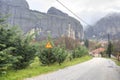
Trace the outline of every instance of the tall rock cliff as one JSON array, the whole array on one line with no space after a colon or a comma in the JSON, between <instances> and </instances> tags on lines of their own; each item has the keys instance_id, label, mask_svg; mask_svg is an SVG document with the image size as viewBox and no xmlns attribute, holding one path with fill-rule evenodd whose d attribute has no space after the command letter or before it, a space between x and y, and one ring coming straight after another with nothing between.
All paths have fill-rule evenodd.
<instances>
[{"instance_id":1,"label":"tall rock cliff","mask_svg":"<svg viewBox=\"0 0 120 80\"><path fill-rule=\"evenodd\" d=\"M25 33L29 31L30 30L32 25L35 24L36 19L33 15L29 9L29 7L26 1L24 0L0 0L0 13L2 16L6 16L7 14L8 18L7 22L12 25L20 26L20 27Z\"/></svg>"},{"instance_id":2,"label":"tall rock cliff","mask_svg":"<svg viewBox=\"0 0 120 80\"><path fill-rule=\"evenodd\" d=\"M78 21L75 19L69 16L68 14L64 13L61 11L53 7L50 8L47 13L44 13L37 11L30 10L29 7L28 2L27 4L26 0L0 0L0 12L1 16L4 15L9 15L9 17L7 21L9 24L14 25L20 26L20 27L24 32L25 33L26 33L34 29L38 31L38 35L40 35L42 37L46 37L48 31L51 32L52 37L56 38L57 37L64 35L64 36L68 36L68 35L73 37L75 38L82 39L83 37L83 28L79 21Z\"/></svg>"},{"instance_id":3,"label":"tall rock cliff","mask_svg":"<svg viewBox=\"0 0 120 80\"><path fill-rule=\"evenodd\" d=\"M99 39L107 39L108 34L110 34L110 37L113 39L120 39L120 13L111 13L113 14L109 14L104 17L98 21L97 22L94 26L87 29L85 33L87 34L85 35L89 38L95 38L95 37Z\"/></svg>"}]
</instances>

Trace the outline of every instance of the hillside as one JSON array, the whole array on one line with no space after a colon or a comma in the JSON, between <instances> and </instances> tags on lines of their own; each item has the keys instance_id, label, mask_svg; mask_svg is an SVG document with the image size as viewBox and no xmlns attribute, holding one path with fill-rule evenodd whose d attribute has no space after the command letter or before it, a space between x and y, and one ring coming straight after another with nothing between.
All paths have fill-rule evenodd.
<instances>
[{"instance_id":1,"label":"hillside","mask_svg":"<svg viewBox=\"0 0 120 80\"><path fill-rule=\"evenodd\" d=\"M86 37L91 38L95 38L96 37L98 39L107 39L107 35L110 34L110 37L113 39L120 39L120 34L119 36L120 32L120 13L111 13L113 14L109 14L102 18L98 21L97 22L94 26L93 24L93 27L89 27L85 32Z\"/></svg>"}]
</instances>

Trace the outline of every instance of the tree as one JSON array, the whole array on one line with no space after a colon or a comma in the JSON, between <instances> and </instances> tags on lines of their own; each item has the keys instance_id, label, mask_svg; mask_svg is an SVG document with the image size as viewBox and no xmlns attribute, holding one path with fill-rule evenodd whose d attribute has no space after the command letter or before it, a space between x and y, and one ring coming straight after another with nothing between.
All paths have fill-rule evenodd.
<instances>
[{"instance_id":1,"label":"tree","mask_svg":"<svg viewBox=\"0 0 120 80\"><path fill-rule=\"evenodd\" d=\"M108 33L108 45L106 53L107 53L109 58L111 58L111 55L113 51L113 45L111 41L110 40L110 35Z\"/></svg>"},{"instance_id":2,"label":"tree","mask_svg":"<svg viewBox=\"0 0 120 80\"><path fill-rule=\"evenodd\" d=\"M35 46L34 46L30 44L30 39L28 35L27 37L20 39L22 38L18 38L16 39L14 44L13 44L16 49L14 51L13 49L13 54L12 55L16 57L19 56L22 58L19 58L17 62L13 64L13 68L16 69L22 69L27 67L32 61L33 60L34 60L35 55L36 51Z\"/></svg>"},{"instance_id":3,"label":"tree","mask_svg":"<svg viewBox=\"0 0 120 80\"><path fill-rule=\"evenodd\" d=\"M41 63L45 65L49 65L55 63L56 61L55 54L54 54L52 49L42 49L39 54L39 59Z\"/></svg>"},{"instance_id":4,"label":"tree","mask_svg":"<svg viewBox=\"0 0 120 80\"><path fill-rule=\"evenodd\" d=\"M120 61L120 40L113 40L113 54L116 58L117 56L117 60Z\"/></svg>"},{"instance_id":5,"label":"tree","mask_svg":"<svg viewBox=\"0 0 120 80\"><path fill-rule=\"evenodd\" d=\"M6 26L8 25L5 25L1 24L4 20L0 19L0 69L0 73L6 70L11 66L12 66L13 63L16 62L18 57L14 57L11 53L13 52L10 52L16 48L11 46L10 47L11 42L11 40L12 42L15 36L12 31L12 27L11 29Z\"/></svg>"},{"instance_id":6,"label":"tree","mask_svg":"<svg viewBox=\"0 0 120 80\"><path fill-rule=\"evenodd\" d=\"M112 41L109 41L107 49L107 53L109 58L111 58L111 55L113 50L113 46L111 42Z\"/></svg>"},{"instance_id":7,"label":"tree","mask_svg":"<svg viewBox=\"0 0 120 80\"><path fill-rule=\"evenodd\" d=\"M41 43L40 49L38 51L38 55L40 62L44 65L49 65L55 63L56 61L55 55L53 49L49 48L45 48L45 45L47 44L41 45L44 43ZM51 35L49 31L48 32L47 42L50 42L53 47L54 45L52 38L51 40Z\"/></svg>"},{"instance_id":8,"label":"tree","mask_svg":"<svg viewBox=\"0 0 120 80\"><path fill-rule=\"evenodd\" d=\"M89 48L89 40L87 39L86 38L85 43L86 48Z\"/></svg>"},{"instance_id":9,"label":"tree","mask_svg":"<svg viewBox=\"0 0 120 80\"><path fill-rule=\"evenodd\" d=\"M73 58L78 58L83 56L87 54L88 54L88 49L87 51L86 47L83 47L81 46L75 49L74 50L72 54Z\"/></svg>"},{"instance_id":10,"label":"tree","mask_svg":"<svg viewBox=\"0 0 120 80\"><path fill-rule=\"evenodd\" d=\"M66 60L67 54L64 48L57 47L54 49L54 53L56 58L56 62L60 63L58 64L61 65L61 63L62 63Z\"/></svg>"},{"instance_id":11,"label":"tree","mask_svg":"<svg viewBox=\"0 0 120 80\"><path fill-rule=\"evenodd\" d=\"M15 27L8 27L8 25L6 24L0 24L0 46L1 44L0 49L0 55L1 53L0 57L2 57L1 60L1 64L0 62L1 66L3 64L7 64L5 65L10 64L12 64L13 68L16 69L21 69L26 67L30 64L31 60L35 59L34 58L34 55L36 51L35 52L34 45L33 47L30 43L30 37L32 36L27 36L21 37L23 36L21 32ZM10 62L13 61L15 62ZM1 19L0 21L2 21ZM3 57L4 55L4 59ZM8 57L9 55L9 59ZM7 62L9 63L6 63Z\"/></svg>"}]
</instances>

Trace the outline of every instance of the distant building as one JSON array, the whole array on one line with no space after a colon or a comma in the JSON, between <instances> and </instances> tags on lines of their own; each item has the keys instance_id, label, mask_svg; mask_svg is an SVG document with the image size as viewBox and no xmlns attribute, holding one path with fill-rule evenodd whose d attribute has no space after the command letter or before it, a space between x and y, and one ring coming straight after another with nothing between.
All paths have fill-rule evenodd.
<instances>
[{"instance_id":1,"label":"distant building","mask_svg":"<svg viewBox=\"0 0 120 80\"><path fill-rule=\"evenodd\" d=\"M106 50L103 48L99 48L97 49L96 49L90 52L90 56L91 55L95 57L101 57L102 55L100 54Z\"/></svg>"}]
</instances>

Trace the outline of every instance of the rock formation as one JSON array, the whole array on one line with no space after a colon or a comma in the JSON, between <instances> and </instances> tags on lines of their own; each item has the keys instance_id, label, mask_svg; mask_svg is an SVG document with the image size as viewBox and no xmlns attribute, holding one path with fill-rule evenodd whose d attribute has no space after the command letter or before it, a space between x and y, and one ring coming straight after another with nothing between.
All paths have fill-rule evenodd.
<instances>
[{"instance_id":1,"label":"rock formation","mask_svg":"<svg viewBox=\"0 0 120 80\"><path fill-rule=\"evenodd\" d=\"M55 38L64 35L62 36L67 36L69 33L76 38L81 39L83 39L83 28L79 21L78 21L75 19L69 16L68 14L64 13L61 11L53 7L50 8L47 13L43 13L38 11L30 10L29 7L28 2L27 4L26 0L0 0L0 16L7 15L9 16L7 20L7 22L13 26L15 25L20 27L23 31L25 33L26 33L34 29L38 31L38 35L40 35L40 37L46 37L48 30L51 34L53 38L54 37ZM70 27L71 31L69 32L68 33Z\"/></svg>"}]
</instances>

